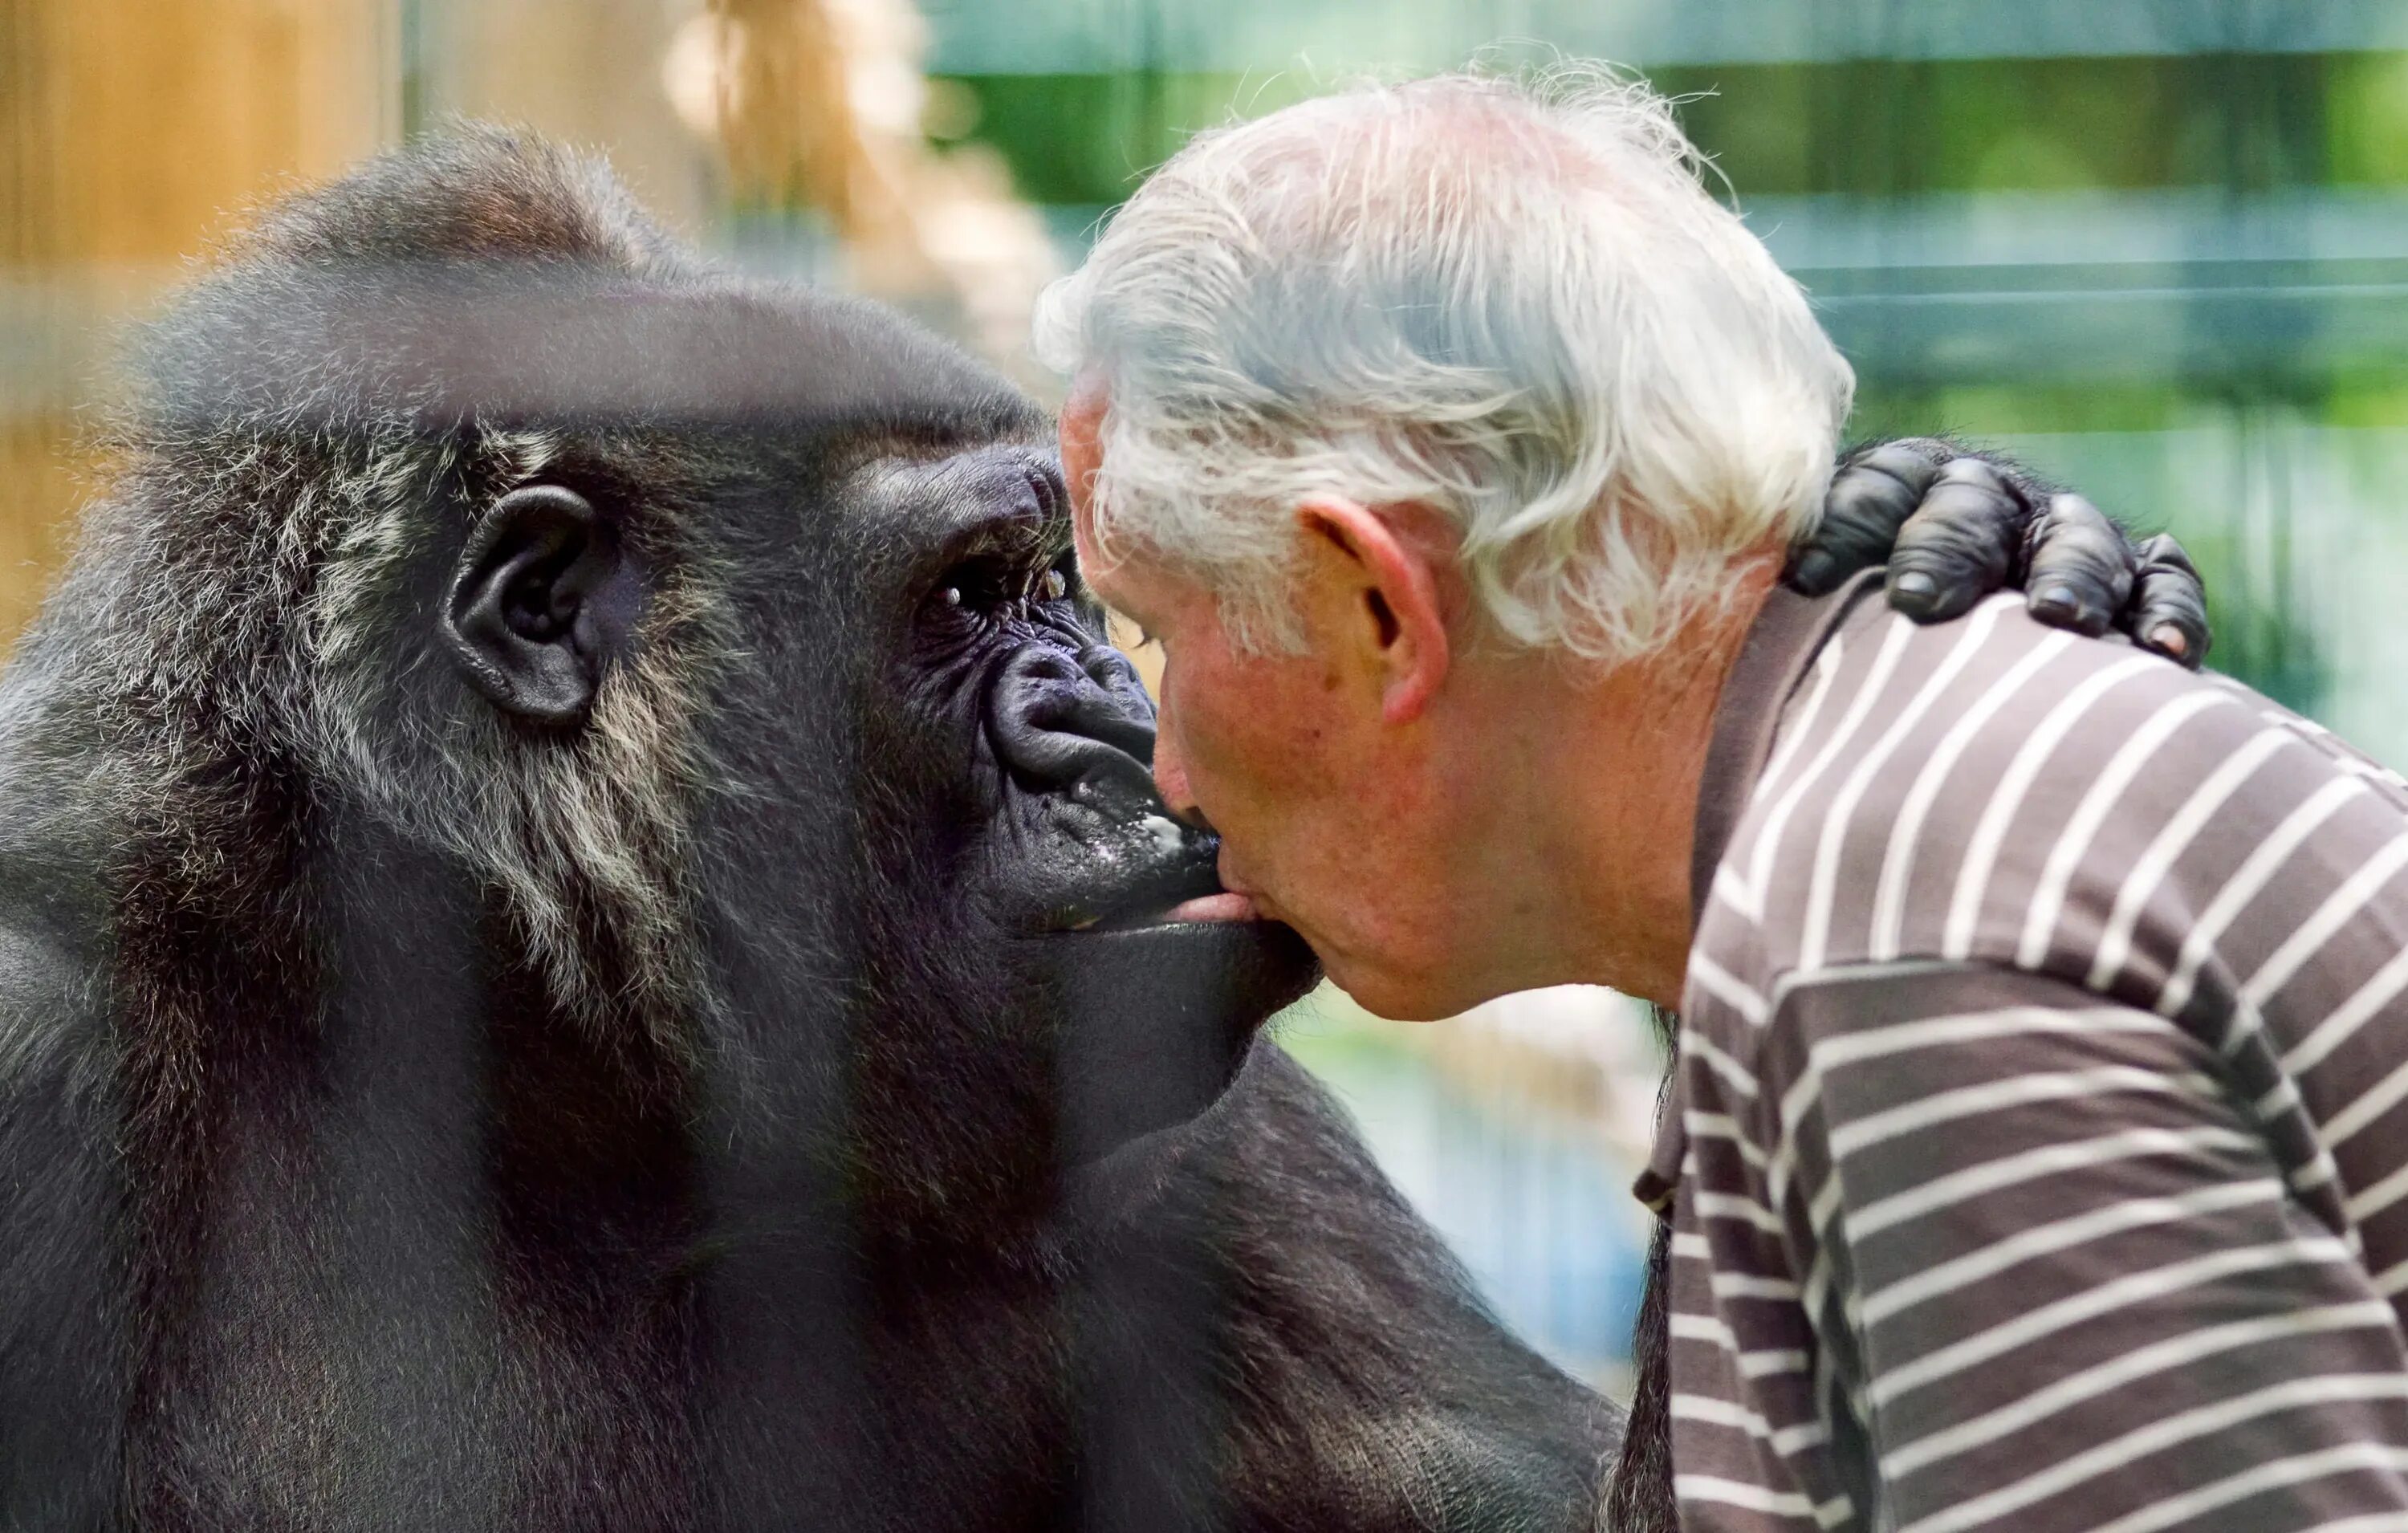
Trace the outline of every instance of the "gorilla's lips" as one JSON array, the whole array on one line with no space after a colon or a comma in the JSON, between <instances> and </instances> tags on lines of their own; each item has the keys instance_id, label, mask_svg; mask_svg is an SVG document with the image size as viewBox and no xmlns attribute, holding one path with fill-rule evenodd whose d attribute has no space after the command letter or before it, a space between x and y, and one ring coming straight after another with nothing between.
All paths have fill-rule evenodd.
<instances>
[{"instance_id":1,"label":"gorilla's lips","mask_svg":"<svg viewBox=\"0 0 2408 1533\"><path fill-rule=\"evenodd\" d=\"M1214 843L1207 839L1183 846L1179 856L1146 869L1118 889L1100 893L1084 914L1075 914L1058 929L1073 933L1108 932L1173 924L1247 923L1258 918L1251 898L1224 889L1215 871Z\"/></svg>"}]
</instances>

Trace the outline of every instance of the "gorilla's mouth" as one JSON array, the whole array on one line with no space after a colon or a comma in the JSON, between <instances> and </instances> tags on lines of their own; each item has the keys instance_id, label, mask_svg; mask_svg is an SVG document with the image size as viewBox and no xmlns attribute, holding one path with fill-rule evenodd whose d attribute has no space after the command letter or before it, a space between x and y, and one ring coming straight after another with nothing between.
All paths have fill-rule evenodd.
<instances>
[{"instance_id":1,"label":"gorilla's mouth","mask_svg":"<svg viewBox=\"0 0 2408 1533\"><path fill-rule=\"evenodd\" d=\"M1118 886L1098 889L1094 896L1069 910L1052 930L1065 934L1103 933L1171 925L1240 924L1257 919L1252 899L1224 889L1216 872L1216 844L1208 838L1197 842L1188 832L1157 815L1146 817L1166 828L1155 833L1179 850L1177 856L1142 871L1135 878L1113 881Z\"/></svg>"},{"instance_id":2,"label":"gorilla's mouth","mask_svg":"<svg viewBox=\"0 0 2408 1533\"><path fill-rule=\"evenodd\" d=\"M1087 927L1028 943L1058 1020L1054 1059L1061 1153L1070 1167L1089 1165L1141 1138L1188 1124L1219 1100L1246 1064L1263 1022L1308 991L1319 972L1310 948L1284 924L1220 914L1251 903L1216 889L1166 904L1153 895L1120 908Z\"/></svg>"},{"instance_id":3,"label":"gorilla's mouth","mask_svg":"<svg viewBox=\"0 0 2408 1533\"><path fill-rule=\"evenodd\" d=\"M1223 888L1217 873L1218 838L1168 818L1157 801L1111 814L1091 812L1060 820L1035 857L1056 891L1026 953L1059 1020L1055 1059L1063 1152L1070 1165L1086 1164L1138 1138L1187 1123L1217 1100L1244 1064L1262 1022L1308 990L1318 973L1312 952L1289 926L1260 919L1251 899Z\"/></svg>"}]
</instances>

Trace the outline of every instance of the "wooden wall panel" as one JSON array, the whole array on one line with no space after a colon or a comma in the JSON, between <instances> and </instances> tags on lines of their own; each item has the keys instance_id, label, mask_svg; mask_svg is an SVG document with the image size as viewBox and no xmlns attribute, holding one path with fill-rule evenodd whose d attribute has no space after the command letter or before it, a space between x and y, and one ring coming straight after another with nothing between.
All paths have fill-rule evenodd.
<instances>
[{"instance_id":1,"label":"wooden wall panel","mask_svg":"<svg viewBox=\"0 0 2408 1533\"><path fill-rule=\"evenodd\" d=\"M423 117L411 129L438 126L448 119L483 120L522 126L604 153L650 210L688 238L702 236L715 208L717 166L711 147L677 119L663 82L665 61L680 23L700 11L703 0L415 0L421 39L416 101Z\"/></svg>"},{"instance_id":2,"label":"wooden wall panel","mask_svg":"<svg viewBox=\"0 0 2408 1533\"><path fill-rule=\"evenodd\" d=\"M252 204L284 185L330 174L398 136L398 0L0 0L0 644L13 638L32 612L66 541L67 525L93 474L81 411L101 391L113 332L179 276L182 265Z\"/></svg>"}]
</instances>

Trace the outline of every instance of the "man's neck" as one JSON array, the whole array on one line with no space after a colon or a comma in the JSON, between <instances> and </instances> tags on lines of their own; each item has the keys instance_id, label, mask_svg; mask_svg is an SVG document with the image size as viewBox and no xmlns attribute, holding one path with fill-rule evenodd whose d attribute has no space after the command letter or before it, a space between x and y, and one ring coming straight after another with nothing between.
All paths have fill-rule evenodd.
<instances>
[{"instance_id":1,"label":"man's neck","mask_svg":"<svg viewBox=\"0 0 2408 1533\"><path fill-rule=\"evenodd\" d=\"M1540 879L1552 895L1545 921L1549 967L1566 981L1603 984L1670 1008L1680 1001L1693 928L1691 864L1700 789L1723 690L1777 576L1778 564L1764 561L1741 576L1743 585L1727 611L1696 623L1666 651L1596 678L1570 679L1547 700L1561 723L1539 734L1527 779L1547 828L1533 839L1541 850Z\"/></svg>"}]
</instances>

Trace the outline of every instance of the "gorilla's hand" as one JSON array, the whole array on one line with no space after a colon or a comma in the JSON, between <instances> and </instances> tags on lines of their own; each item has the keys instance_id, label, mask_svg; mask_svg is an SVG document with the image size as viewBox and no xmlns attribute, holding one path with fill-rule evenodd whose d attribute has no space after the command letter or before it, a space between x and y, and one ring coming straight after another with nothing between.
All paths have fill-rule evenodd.
<instances>
[{"instance_id":1,"label":"gorilla's hand","mask_svg":"<svg viewBox=\"0 0 2408 1533\"><path fill-rule=\"evenodd\" d=\"M1891 605L1921 622L1956 617L1991 592L2012 585L2027 590L2035 618L2093 637L2116 628L2144 647L2196 669L2210 647L2202 582L2177 541L2162 534L2135 546L2119 525L2081 496L2058 492L2001 457L1972 454L1941 438L1912 438L1879 444L1849 453L1835 475L1818 531L1793 554L1785 580L1809 596L1828 593L1861 568L1886 562Z\"/></svg>"}]
</instances>

